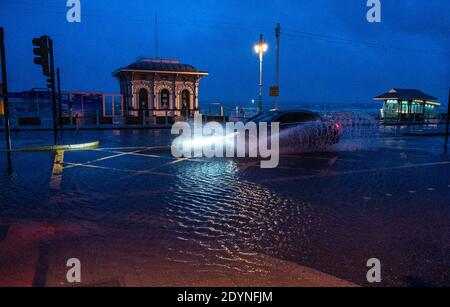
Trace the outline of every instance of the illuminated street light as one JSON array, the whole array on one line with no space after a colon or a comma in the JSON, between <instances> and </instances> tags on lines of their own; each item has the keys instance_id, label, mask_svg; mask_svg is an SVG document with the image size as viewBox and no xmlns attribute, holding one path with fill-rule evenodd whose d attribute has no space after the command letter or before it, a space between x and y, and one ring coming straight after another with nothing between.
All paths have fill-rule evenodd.
<instances>
[{"instance_id":1,"label":"illuminated street light","mask_svg":"<svg viewBox=\"0 0 450 307\"><path fill-rule=\"evenodd\" d=\"M263 97L262 80L263 64L263 60L264 52L265 54L268 50L268 44L263 40L263 36L261 33L260 37L260 41L254 45L254 51L259 55L260 63L260 74L259 91L258 112L260 114L263 110Z\"/></svg>"}]
</instances>

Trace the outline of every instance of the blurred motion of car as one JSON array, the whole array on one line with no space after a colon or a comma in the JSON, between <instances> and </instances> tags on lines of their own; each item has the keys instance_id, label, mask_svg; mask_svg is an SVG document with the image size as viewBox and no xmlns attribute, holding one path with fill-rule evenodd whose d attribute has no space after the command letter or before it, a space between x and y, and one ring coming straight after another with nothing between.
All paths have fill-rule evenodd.
<instances>
[{"instance_id":1,"label":"blurred motion of car","mask_svg":"<svg viewBox=\"0 0 450 307\"><path fill-rule=\"evenodd\" d=\"M272 123L278 122L280 126L280 148L291 152L315 149L321 149L327 146L339 143L342 128L340 124L332 121L326 120L316 113L304 110L294 110L282 111L272 110L263 112L250 119L248 122L253 122L257 124L264 122L268 123L269 128Z\"/></svg>"}]
</instances>

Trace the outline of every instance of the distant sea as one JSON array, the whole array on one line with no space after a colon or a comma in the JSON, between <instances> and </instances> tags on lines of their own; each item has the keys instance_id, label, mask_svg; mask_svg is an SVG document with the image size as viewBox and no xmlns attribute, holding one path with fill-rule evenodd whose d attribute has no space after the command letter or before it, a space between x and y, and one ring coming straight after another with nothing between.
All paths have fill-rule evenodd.
<instances>
[{"instance_id":1,"label":"distant sea","mask_svg":"<svg viewBox=\"0 0 450 307\"><path fill-rule=\"evenodd\" d=\"M356 103L352 102L334 103L307 102L291 103L284 103L280 102L279 108L282 110L290 110L295 109L308 110L319 113L341 112L346 113L350 112L353 113L368 113L378 115L382 106L382 102L366 102ZM257 106L257 102L253 103L249 102L228 102L224 103L212 102L200 102L200 111L204 114L218 115L220 113L220 109L223 105L226 114L236 114L236 109L244 109L246 115L252 115L256 113ZM268 110L274 107L273 100L264 102L264 109Z\"/></svg>"},{"instance_id":2,"label":"distant sea","mask_svg":"<svg viewBox=\"0 0 450 307\"><path fill-rule=\"evenodd\" d=\"M328 103L314 102L284 103L280 102L279 108L282 110L291 110L296 109L307 110L319 113L364 113L379 116L382 108L382 102L372 101L370 102L356 102ZM205 102L200 102L200 110L202 114L219 115L221 106L223 106L226 115L235 114L237 109L244 109L246 116L251 116L255 114L257 109L257 102L253 103L249 102L227 102L223 103L203 101ZM264 109L267 110L274 108L273 100L264 102ZM447 106L441 106L436 108L436 114L447 112Z\"/></svg>"}]
</instances>

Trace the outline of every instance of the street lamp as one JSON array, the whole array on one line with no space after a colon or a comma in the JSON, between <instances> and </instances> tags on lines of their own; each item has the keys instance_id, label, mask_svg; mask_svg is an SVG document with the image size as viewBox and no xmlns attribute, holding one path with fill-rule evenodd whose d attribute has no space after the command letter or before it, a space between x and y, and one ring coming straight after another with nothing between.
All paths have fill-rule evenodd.
<instances>
[{"instance_id":1,"label":"street lamp","mask_svg":"<svg viewBox=\"0 0 450 307\"><path fill-rule=\"evenodd\" d=\"M263 96L262 81L263 63L263 59L264 53L266 53L268 49L268 44L263 40L263 36L261 33L260 37L260 41L254 45L254 51L259 55L260 65L260 72L259 91L258 112L260 114L263 110Z\"/></svg>"}]
</instances>

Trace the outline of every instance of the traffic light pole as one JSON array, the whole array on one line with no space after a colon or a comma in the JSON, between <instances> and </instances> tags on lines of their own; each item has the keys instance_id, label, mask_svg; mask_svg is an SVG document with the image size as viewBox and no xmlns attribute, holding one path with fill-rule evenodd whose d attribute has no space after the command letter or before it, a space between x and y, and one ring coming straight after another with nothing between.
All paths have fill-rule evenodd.
<instances>
[{"instance_id":1,"label":"traffic light pole","mask_svg":"<svg viewBox=\"0 0 450 307\"><path fill-rule=\"evenodd\" d=\"M10 131L9 111L8 96L8 88L7 77L6 60L4 38L4 29L0 26L0 43L1 63L2 85L2 91L4 106L5 125L6 141L6 146L8 162L8 171L11 175L12 171L12 160L11 155L12 149Z\"/></svg>"},{"instance_id":2,"label":"traffic light pole","mask_svg":"<svg viewBox=\"0 0 450 307\"><path fill-rule=\"evenodd\" d=\"M57 68L57 82L58 100L58 111L59 123L59 127L62 133L63 128L62 113L62 100L61 93L60 74L60 70L61 69Z\"/></svg>"},{"instance_id":3,"label":"traffic light pole","mask_svg":"<svg viewBox=\"0 0 450 307\"><path fill-rule=\"evenodd\" d=\"M48 42L50 59L50 72L52 97L53 119L54 140L54 144L57 145L58 140L57 131L58 130L57 123L57 98L55 84L55 76L54 61L53 42L51 38L48 38Z\"/></svg>"}]
</instances>

